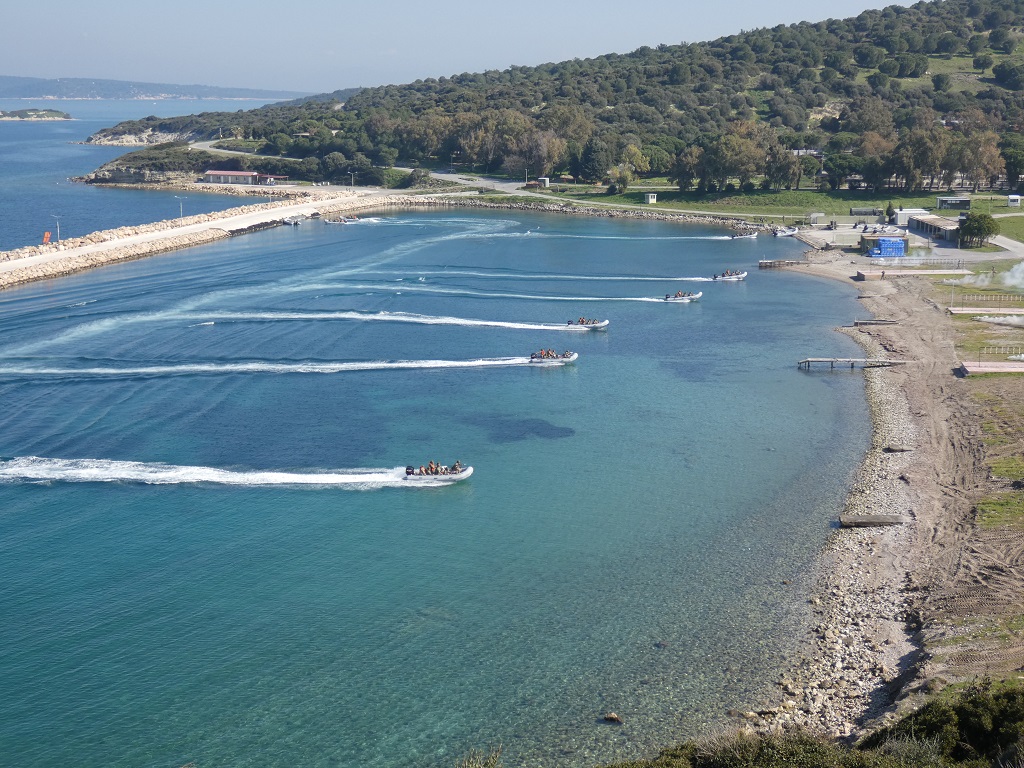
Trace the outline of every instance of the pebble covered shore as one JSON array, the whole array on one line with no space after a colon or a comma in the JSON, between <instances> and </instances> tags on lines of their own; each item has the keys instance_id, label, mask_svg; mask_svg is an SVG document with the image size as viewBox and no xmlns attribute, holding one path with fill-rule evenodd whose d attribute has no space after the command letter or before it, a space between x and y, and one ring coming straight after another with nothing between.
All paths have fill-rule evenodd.
<instances>
[{"instance_id":1,"label":"pebble covered shore","mask_svg":"<svg viewBox=\"0 0 1024 768\"><path fill-rule=\"evenodd\" d=\"M910 526L836 529L819 558L816 582L810 602L815 621L790 669L780 676L778 690L769 705L757 710L730 713L743 722L743 729L771 733L799 729L847 740L856 740L868 730L896 717L892 705L893 698L912 675L920 653L910 631L912 605L907 572L894 565L908 548L913 531ZM843 515L914 515L903 471L911 464L917 438L907 399L886 368L873 368L864 371L873 430L872 443L860 467L843 511ZM852 329L846 329L870 357L885 357L885 351L871 338Z\"/></svg>"}]
</instances>

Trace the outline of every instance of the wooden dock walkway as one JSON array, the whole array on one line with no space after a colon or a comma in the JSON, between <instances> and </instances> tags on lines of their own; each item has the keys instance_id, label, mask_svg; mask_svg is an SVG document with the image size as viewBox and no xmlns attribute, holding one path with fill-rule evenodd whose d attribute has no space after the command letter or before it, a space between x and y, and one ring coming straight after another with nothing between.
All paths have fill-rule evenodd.
<instances>
[{"instance_id":1,"label":"wooden dock walkway","mask_svg":"<svg viewBox=\"0 0 1024 768\"><path fill-rule=\"evenodd\" d=\"M961 277L974 274L969 270L963 269L908 269L890 268L888 269L868 269L858 270L854 279L861 281L870 280L877 280L909 277L932 276L956 276Z\"/></svg>"},{"instance_id":2,"label":"wooden dock walkway","mask_svg":"<svg viewBox=\"0 0 1024 768\"><path fill-rule=\"evenodd\" d=\"M828 363L833 370L837 364L845 366L848 365L852 369L858 364L864 367L886 367L905 364L910 361L898 360L863 358L807 358L798 362L798 367L810 370L812 364L819 363Z\"/></svg>"},{"instance_id":3,"label":"wooden dock walkway","mask_svg":"<svg viewBox=\"0 0 1024 768\"><path fill-rule=\"evenodd\" d=\"M759 269L779 269L791 266L805 266L809 263L807 260L785 259L778 259L774 260L759 260L758 265Z\"/></svg>"}]
</instances>

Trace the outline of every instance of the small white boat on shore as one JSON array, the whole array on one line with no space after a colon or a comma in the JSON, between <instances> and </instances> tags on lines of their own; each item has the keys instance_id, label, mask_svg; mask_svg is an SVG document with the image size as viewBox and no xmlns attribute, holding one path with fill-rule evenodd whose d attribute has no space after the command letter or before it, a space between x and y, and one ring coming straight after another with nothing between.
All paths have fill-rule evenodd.
<instances>
[{"instance_id":1,"label":"small white boat on shore","mask_svg":"<svg viewBox=\"0 0 1024 768\"><path fill-rule=\"evenodd\" d=\"M604 320L602 321L585 321L581 323L577 321L569 321L566 327L572 330L585 331L591 331L604 330L608 327L610 320Z\"/></svg>"},{"instance_id":2,"label":"small white boat on shore","mask_svg":"<svg viewBox=\"0 0 1024 768\"><path fill-rule=\"evenodd\" d=\"M412 484L435 485L439 483L444 484L453 484L466 479L472 475L473 471L473 466L461 467L458 472L449 472L445 474L433 474L431 473L419 474L416 468L411 465L406 467L404 478L406 482Z\"/></svg>"},{"instance_id":3,"label":"small white boat on shore","mask_svg":"<svg viewBox=\"0 0 1024 768\"><path fill-rule=\"evenodd\" d=\"M572 352L568 352L563 354L550 357L540 356L535 353L531 355L529 361L531 365L541 367L560 366L573 363L578 359L578 353Z\"/></svg>"},{"instance_id":4,"label":"small white boat on shore","mask_svg":"<svg viewBox=\"0 0 1024 768\"><path fill-rule=\"evenodd\" d=\"M283 223L290 226L299 226L301 223L303 217L297 216L292 217L287 217L283 219Z\"/></svg>"},{"instance_id":5,"label":"small white boat on shore","mask_svg":"<svg viewBox=\"0 0 1024 768\"><path fill-rule=\"evenodd\" d=\"M746 271L739 273L731 273L712 276L712 281L729 281L734 282L743 281L746 277L748 273Z\"/></svg>"},{"instance_id":6,"label":"small white boat on shore","mask_svg":"<svg viewBox=\"0 0 1024 768\"><path fill-rule=\"evenodd\" d=\"M662 301L680 303L687 303L699 300L702 296L704 292L700 292L680 295L666 295Z\"/></svg>"},{"instance_id":7,"label":"small white boat on shore","mask_svg":"<svg viewBox=\"0 0 1024 768\"><path fill-rule=\"evenodd\" d=\"M798 227L782 227L774 231L774 235L777 237L790 237L796 235L799 231Z\"/></svg>"}]
</instances>

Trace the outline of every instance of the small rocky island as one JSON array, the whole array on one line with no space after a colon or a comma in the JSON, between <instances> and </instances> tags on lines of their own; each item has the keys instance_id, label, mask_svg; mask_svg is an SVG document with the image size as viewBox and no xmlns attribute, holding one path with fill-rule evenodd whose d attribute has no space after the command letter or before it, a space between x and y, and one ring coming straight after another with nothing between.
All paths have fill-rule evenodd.
<instances>
[{"instance_id":1,"label":"small rocky island","mask_svg":"<svg viewBox=\"0 0 1024 768\"><path fill-rule=\"evenodd\" d=\"M48 121L53 120L68 120L72 119L71 115L65 112L49 109L44 109L30 108L21 110L5 111L0 110L0 120L16 120L37 121L44 120Z\"/></svg>"}]
</instances>

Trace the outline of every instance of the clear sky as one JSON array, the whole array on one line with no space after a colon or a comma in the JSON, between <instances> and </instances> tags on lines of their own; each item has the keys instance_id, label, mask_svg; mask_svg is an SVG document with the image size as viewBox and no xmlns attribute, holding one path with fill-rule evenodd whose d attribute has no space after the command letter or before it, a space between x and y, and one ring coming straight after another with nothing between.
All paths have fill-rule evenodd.
<instances>
[{"instance_id":1,"label":"clear sky","mask_svg":"<svg viewBox=\"0 0 1024 768\"><path fill-rule=\"evenodd\" d=\"M409 82L416 79L627 52L642 46L702 41L764 26L856 16L861 10L894 4L875 0L788 0L779 4L757 0L648 0L636 3L617 0L360 0L304 0L272 3L259 0L174 0L158 3L125 3L119 0L25 0L7 5L0 28L0 74L48 78L78 77L321 92L350 87Z\"/></svg>"}]
</instances>

